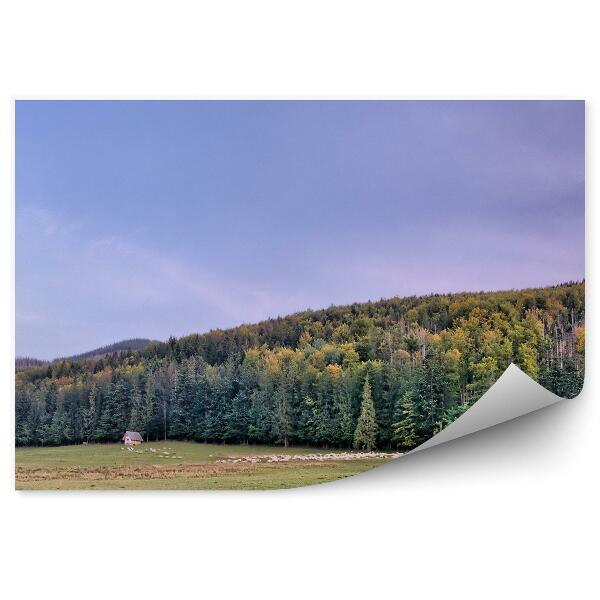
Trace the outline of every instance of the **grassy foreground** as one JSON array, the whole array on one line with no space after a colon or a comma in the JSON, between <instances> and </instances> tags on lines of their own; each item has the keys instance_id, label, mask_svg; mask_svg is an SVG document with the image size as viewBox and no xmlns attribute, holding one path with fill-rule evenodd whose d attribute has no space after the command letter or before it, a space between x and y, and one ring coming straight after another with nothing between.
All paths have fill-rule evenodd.
<instances>
[{"instance_id":1,"label":"grassy foreground","mask_svg":"<svg viewBox=\"0 0 600 600\"><path fill-rule=\"evenodd\" d=\"M306 448L287 448L267 446L218 445L188 442L167 441L143 444L131 452L119 444L102 444L16 449L16 490L69 490L124 489L139 490L266 489L289 488L327 482L362 472L389 461L388 457L353 458L342 460L321 460L329 451ZM282 461L281 456L295 456L294 460Z\"/></svg>"}]
</instances>

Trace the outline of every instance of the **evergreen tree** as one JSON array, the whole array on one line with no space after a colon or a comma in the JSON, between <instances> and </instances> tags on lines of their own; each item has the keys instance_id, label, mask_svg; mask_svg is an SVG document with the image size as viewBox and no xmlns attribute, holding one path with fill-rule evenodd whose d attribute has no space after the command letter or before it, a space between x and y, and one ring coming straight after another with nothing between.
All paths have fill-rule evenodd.
<instances>
[{"instance_id":1,"label":"evergreen tree","mask_svg":"<svg viewBox=\"0 0 600 600\"><path fill-rule=\"evenodd\" d=\"M72 440L72 432L66 415L63 410L58 410L54 413L49 430L49 441L54 445L69 444Z\"/></svg>"},{"instance_id":2,"label":"evergreen tree","mask_svg":"<svg viewBox=\"0 0 600 600\"><path fill-rule=\"evenodd\" d=\"M153 373L148 373L145 378L144 383L144 390L142 419L147 442L151 436L155 439L159 439L161 428L161 418L157 399L155 378Z\"/></svg>"},{"instance_id":3,"label":"evergreen tree","mask_svg":"<svg viewBox=\"0 0 600 600\"><path fill-rule=\"evenodd\" d=\"M193 366L187 363L182 365L177 371L176 380L173 396L173 401L172 416L169 431L170 437L177 439L190 439L193 433L193 429L191 419L195 393Z\"/></svg>"},{"instance_id":4,"label":"evergreen tree","mask_svg":"<svg viewBox=\"0 0 600 600\"><path fill-rule=\"evenodd\" d=\"M207 427L209 404L210 390L210 386L205 370L198 378L196 383L192 410L193 438L197 441L207 441L208 437Z\"/></svg>"},{"instance_id":5,"label":"evergreen tree","mask_svg":"<svg viewBox=\"0 0 600 600\"><path fill-rule=\"evenodd\" d=\"M356 429L353 415L351 399L347 389L342 389L339 394L338 399L338 416L339 445L346 448L351 446L353 442L355 427Z\"/></svg>"},{"instance_id":6,"label":"evergreen tree","mask_svg":"<svg viewBox=\"0 0 600 600\"><path fill-rule=\"evenodd\" d=\"M361 449L369 451L373 450L376 446L378 428L369 379L368 373L364 383L362 396L361 409L354 435L354 448Z\"/></svg>"},{"instance_id":7,"label":"evergreen tree","mask_svg":"<svg viewBox=\"0 0 600 600\"><path fill-rule=\"evenodd\" d=\"M240 390L232 400L226 420L227 424L226 427L224 440L230 442L247 443L249 432L250 410L250 400L246 390Z\"/></svg>"},{"instance_id":8,"label":"evergreen tree","mask_svg":"<svg viewBox=\"0 0 600 600\"><path fill-rule=\"evenodd\" d=\"M57 409L58 395L58 385L53 381L51 381L46 390L44 396L42 412L38 429L40 442L42 446L48 444L52 444L56 436L56 428L52 427L53 419Z\"/></svg>"},{"instance_id":9,"label":"evergreen tree","mask_svg":"<svg viewBox=\"0 0 600 600\"><path fill-rule=\"evenodd\" d=\"M30 422L30 415L33 411L33 405L28 396L25 390L21 389L22 390L17 389L15 399L15 442L17 446L26 445L33 443L33 438L32 433L28 426Z\"/></svg>"},{"instance_id":10,"label":"evergreen tree","mask_svg":"<svg viewBox=\"0 0 600 600\"><path fill-rule=\"evenodd\" d=\"M105 441L119 441L126 429L127 422L123 420L123 407L124 399L127 394L127 387L124 382L119 381L110 386L108 392L103 399L101 414L97 425L95 435L98 440Z\"/></svg>"},{"instance_id":11,"label":"evergreen tree","mask_svg":"<svg viewBox=\"0 0 600 600\"><path fill-rule=\"evenodd\" d=\"M144 417L144 400L138 385L134 384L132 388L131 399L131 410L128 429L131 431L137 431L143 436L146 432Z\"/></svg>"},{"instance_id":12,"label":"evergreen tree","mask_svg":"<svg viewBox=\"0 0 600 600\"><path fill-rule=\"evenodd\" d=\"M405 449L413 449L417 444L417 435L416 431L417 425L417 415L412 392L408 389L398 401L394 415L396 420L393 426L394 436L393 440L395 441L398 447Z\"/></svg>"},{"instance_id":13,"label":"evergreen tree","mask_svg":"<svg viewBox=\"0 0 600 600\"><path fill-rule=\"evenodd\" d=\"M95 384L92 384L88 396L88 405L83 412L83 423L82 430L86 443L89 443L93 438L96 419L96 399L97 389Z\"/></svg>"},{"instance_id":14,"label":"evergreen tree","mask_svg":"<svg viewBox=\"0 0 600 600\"><path fill-rule=\"evenodd\" d=\"M268 443L272 441L272 435L273 427L272 423L274 411L273 413L272 393L270 387L266 386L254 390L251 395L251 405L248 432L249 439L256 443Z\"/></svg>"},{"instance_id":15,"label":"evergreen tree","mask_svg":"<svg viewBox=\"0 0 600 600\"><path fill-rule=\"evenodd\" d=\"M417 445L422 443L440 431L443 427L445 415L451 404L449 395L450 381L444 366L443 360L439 352L432 351L425 358L422 365L417 371L414 388L415 432Z\"/></svg>"}]
</instances>

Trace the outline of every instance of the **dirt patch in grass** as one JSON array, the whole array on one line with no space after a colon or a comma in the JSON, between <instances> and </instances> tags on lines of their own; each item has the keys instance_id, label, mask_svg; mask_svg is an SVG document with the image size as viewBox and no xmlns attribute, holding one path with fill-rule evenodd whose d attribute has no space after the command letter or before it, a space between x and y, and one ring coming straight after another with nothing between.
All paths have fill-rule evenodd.
<instances>
[{"instance_id":1,"label":"dirt patch in grass","mask_svg":"<svg viewBox=\"0 0 600 600\"><path fill-rule=\"evenodd\" d=\"M26 467L16 467L16 474L17 487L21 484L60 481L67 481L90 482L95 481L146 480L207 479L218 477L250 477L260 474L262 478L271 474L278 477L282 475L281 471L297 472L299 468L324 469L330 468L335 465L335 461L313 461L300 463L296 461L282 462L225 462L208 462L189 464L171 464L83 467L46 468ZM370 468L365 465L361 470Z\"/></svg>"},{"instance_id":2,"label":"dirt patch in grass","mask_svg":"<svg viewBox=\"0 0 600 600\"><path fill-rule=\"evenodd\" d=\"M16 467L16 482L59 480L83 480L87 481L102 480L139 479L172 479L182 477L188 478L209 477L243 471L250 471L257 468L251 464L240 465L206 462L208 463L164 465L136 465L105 467L73 467L48 469L44 468L30 468Z\"/></svg>"}]
</instances>

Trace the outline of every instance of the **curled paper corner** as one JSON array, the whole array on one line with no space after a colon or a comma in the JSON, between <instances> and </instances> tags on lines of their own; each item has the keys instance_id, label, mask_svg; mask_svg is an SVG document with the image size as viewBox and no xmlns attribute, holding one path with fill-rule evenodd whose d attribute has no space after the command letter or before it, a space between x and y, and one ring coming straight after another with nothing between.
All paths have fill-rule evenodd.
<instances>
[{"instance_id":1,"label":"curled paper corner","mask_svg":"<svg viewBox=\"0 0 600 600\"><path fill-rule=\"evenodd\" d=\"M551 405L563 399L545 388L534 380L512 362L496 382L478 401L456 420L430 439L411 451L413 453L477 432Z\"/></svg>"}]
</instances>

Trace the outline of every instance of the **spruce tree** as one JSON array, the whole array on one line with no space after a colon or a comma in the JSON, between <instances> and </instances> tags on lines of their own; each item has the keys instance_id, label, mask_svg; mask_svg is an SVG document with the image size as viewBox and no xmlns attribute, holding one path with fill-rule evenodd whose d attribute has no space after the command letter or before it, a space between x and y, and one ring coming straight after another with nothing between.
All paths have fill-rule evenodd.
<instances>
[{"instance_id":1,"label":"spruce tree","mask_svg":"<svg viewBox=\"0 0 600 600\"><path fill-rule=\"evenodd\" d=\"M441 430L444 426L446 414L451 407L449 402L450 382L441 354L436 351L431 351L425 358L417 371L413 393L416 429L415 427L416 445L423 443Z\"/></svg>"},{"instance_id":2,"label":"spruce tree","mask_svg":"<svg viewBox=\"0 0 600 600\"><path fill-rule=\"evenodd\" d=\"M237 443L246 443L248 438L248 426L250 407L250 403L247 392L243 389L232 399L229 411L226 420L225 441Z\"/></svg>"},{"instance_id":3,"label":"spruce tree","mask_svg":"<svg viewBox=\"0 0 600 600\"><path fill-rule=\"evenodd\" d=\"M275 413L273 423L273 434L277 442L282 444L288 448L290 436L292 432L292 428L290 404L288 392L284 386L280 385L275 391L274 397Z\"/></svg>"},{"instance_id":4,"label":"spruce tree","mask_svg":"<svg viewBox=\"0 0 600 600\"><path fill-rule=\"evenodd\" d=\"M120 381L109 387L108 393L104 396L101 414L96 429L96 438L103 441L118 441L123 434L126 428L126 422L122 417L122 409L123 397L127 394L126 386Z\"/></svg>"},{"instance_id":5,"label":"spruce tree","mask_svg":"<svg viewBox=\"0 0 600 600\"><path fill-rule=\"evenodd\" d=\"M339 413L339 439L342 447L349 447L352 443L353 439L354 423L351 399L346 389L344 389L340 394L338 407Z\"/></svg>"},{"instance_id":6,"label":"spruce tree","mask_svg":"<svg viewBox=\"0 0 600 600\"><path fill-rule=\"evenodd\" d=\"M129 422L129 430L138 432L142 435L144 435L146 428L144 418L144 402L138 385L134 383L131 399L131 412Z\"/></svg>"},{"instance_id":7,"label":"spruce tree","mask_svg":"<svg viewBox=\"0 0 600 600\"><path fill-rule=\"evenodd\" d=\"M416 414L415 405L412 393L409 389L402 396L398 401L396 408L395 416L398 420L393 424L394 440L400 448L411 449L417 445L416 428Z\"/></svg>"},{"instance_id":8,"label":"spruce tree","mask_svg":"<svg viewBox=\"0 0 600 600\"><path fill-rule=\"evenodd\" d=\"M150 372L146 377L144 383L144 395L142 417L147 442L151 433L158 440L161 423L161 419L156 394L156 385L154 375Z\"/></svg>"},{"instance_id":9,"label":"spruce tree","mask_svg":"<svg viewBox=\"0 0 600 600\"><path fill-rule=\"evenodd\" d=\"M354 449L363 449L368 451L372 450L376 447L377 433L378 429L368 373L363 387L361 409L354 435Z\"/></svg>"},{"instance_id":10,"label":"spruce tree","mask_svg":"<svg viewBox=\"0 0 600 600\"><path fill-rule=\"evenodd\" d=\"M87 443L93 438L96 416L96 385L93 383L88 396L88 405L83 412L83 434Z\"/></svg>"}]
</instances>

